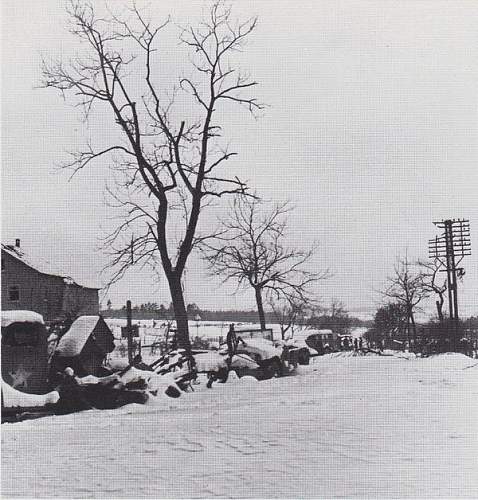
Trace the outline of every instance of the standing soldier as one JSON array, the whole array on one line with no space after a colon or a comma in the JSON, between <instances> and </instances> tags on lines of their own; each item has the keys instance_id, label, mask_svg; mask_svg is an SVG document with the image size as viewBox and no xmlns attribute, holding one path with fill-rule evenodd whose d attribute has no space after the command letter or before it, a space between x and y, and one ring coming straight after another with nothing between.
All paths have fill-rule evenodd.
<instances>
[{"instance_id":1,"label":"standing soldier","mask_svg":"<svg viewBox=\"0 0 478 500\"><path fill-rule=\"evenodd\" d=\"M231 361L232 357L235 353L237 346L237 338L236 333L234 328L234 324L230 324L229 330L226 337L226 341L228 349L229 361Z\"/></svg>"}]
</instances>

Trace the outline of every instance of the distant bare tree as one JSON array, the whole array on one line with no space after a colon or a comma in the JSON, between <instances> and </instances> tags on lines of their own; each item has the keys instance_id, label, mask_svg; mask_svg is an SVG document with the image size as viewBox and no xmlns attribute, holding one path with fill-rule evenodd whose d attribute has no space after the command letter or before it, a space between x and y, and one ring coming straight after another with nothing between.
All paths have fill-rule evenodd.
<instances>
[{"instance_id":1,"label":"distant bare tree","mask_svg":"<svg viewBox=\"0 0 478 500\"><path fill-rule=\"evenodd\" d=\"M417 263L423 270L424 286L429 291L438 295L438 299L435 301L439 322L443 323L444 319L443 308L445 298L445 294L447 290L447 283L446 276L442 281L438 279L441 263L436 259L432 261L426 261L418 260Z\"/></svg>"},{"instance_id":2,"label":"distant bare tree","mask_svg":"<svg viewBox=\"0 0 478 500\"><path fill-rule=\"evenodd\" d=\"M430 291L426 284L426 279L424 273L419 270L415 272L411 269L412 265L407 258L403 259L399 258L394 267L394 274L387 278L387 284L385 290L381 292L383 296L395 303L403 306L406 313L407 323L407 333L410 344L410 325L413 333L413 337L416 341L416 332L415 313L420 302L430 295Z\"/></svg>"},{"instance_id":3,"label":"distant bare tree","mask_svg":"<svg viewBox=\"0 0 478 500\"><path fill-rule=\"evenodd\" d=\"M310 300L310 287L319 280L328 277L328 271L314 272L307 269L315 249L306 250L286 245L285 240L287 232L287 215L292 208L286 203L277 204L265 211L267 204L256 197L246 197L242 196L234 199L228 218L221 222L221 236L217 236L215 241L204 245L204 254L211 272L222 276L224 282L231 280L237 281L239 287L250 287L254 289L260 324L262 329L266 327L263 301L264 295L296 303L300 301L306 303Z\"/></svg>"},{"instance_id":4,"label":"distant bare tree","mask_svg":"<svg viewBox=\"0 0 478 500\"><path fill-rule=\"evenodd\" d=\"M58 89L62 95L70 95L88 118L95 106L103 113L104 129L119 130L118 139L98 149L89 144L86 148L72 154L72 159L66 166L75 173L106 156L112 160L115 187L108 189L116 209L122 211L116 229L106 238L105 245L111 256L112 282L119 280L132 265L161 265L168 282L178 331L178 345L189 350L190 346L186 307L182 287L182 279L190 253L197 243L210 235L198 235L198 222L203 208L219 197L246 192L247 185L236 177L218 172L234 154L218 142L223 130L215 118L217 110L227 103L242 106L253 113L264 106L246 93L257 83L233 66L232 56L242 49L247 38L257 26L255 17L238 23L231 17L231 9L219 1L213 3L207 16L197 27L190 26L180 29L180 43L190 51L191 70L168 94L161 86L161 72L157 55L159 34L169 21L156 25L134 6L118 16L111 12L105 16L96 14L97 3L73 1L68 10L71 23L70 32L83 43L84 55L50 62L44 61L42 87ZM175 216L175 210L183 214L181 224Z\"/></svg>"},{"instance_id":5,"label":"distant bare tree","mask_svg":"<svg viewBox=\"0 0 478 500\"><path fill-rule=\"evenodd\" d=\"M270 298L269 303L273 313L275 320L279 325L281 333L281 339L285 340L286 333L289 332L293 335L295 327L303 317L310 304L310 302L301 297L296 297L295 296L283 298L278 300L273 297Z\"/></svg>"},{"instance_id":6,"label":"distant bare tree","mask_svg":"<svg viewBox=\"0 0 478 500\"><path fill-rule=\"evenodd\" d=\"M319 329L329 329L338 334L342 335L349 334L352 321L344 303L335 297L331 299L330 306L326 307L322 306L316 306L308 322L311 327Z\"/></svg>"}]
</instances>

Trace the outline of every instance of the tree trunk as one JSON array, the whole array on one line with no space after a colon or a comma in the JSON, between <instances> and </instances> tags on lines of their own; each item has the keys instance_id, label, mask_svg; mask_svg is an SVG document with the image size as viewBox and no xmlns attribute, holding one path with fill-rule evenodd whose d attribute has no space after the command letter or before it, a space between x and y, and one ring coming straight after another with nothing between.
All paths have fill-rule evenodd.
<instances>
[{"instance_id":1,"label":"tree trunk","mask_svg":"<svg viewBox=\"0 0 478 500\"><path fill-rule=\"evenodd\" d=\"M439 321L441 323L443 323L444 319L443 312L443 307L444 299L442 295L440 295L440 299L436 301L437 312Z\"/></svg>"},{"instance_id":2,"label":"tree trunk","mask_svg":"<svg viewBox=\"0 0 478 500\"><path fill-rule=\"evenodd\" d=\"M410 317L412 328L414 345L414 349L416 348L417 338L416 325L414 317L413 311L410 311Z\"/></svg>"},{"instance_id":3,"label":"tree trunk","mask_svg":"<svg viewBox=\"0 0 478 500\"><path fill-rule=\"evenodd\" d=\"M262 290L260 287L256 287L255 290L255 295L257 306L259 318L261 329L265 329L266 328L265 317L262 298Z\"/></svg>"},{"instance_id":4,"label":"tree trunk","mask_svg":"<svg viewBox=\"0 0 478 500\"><path fill-rule=\"evenodd\" d=\"M174 273L168 277L168 280L174 311L176 321L177 333L177 339L178 347L184 349L189 353L191 349L190 338L189 340L188 318L181 282L181 278Z\"/></svg>"}]
</instances>

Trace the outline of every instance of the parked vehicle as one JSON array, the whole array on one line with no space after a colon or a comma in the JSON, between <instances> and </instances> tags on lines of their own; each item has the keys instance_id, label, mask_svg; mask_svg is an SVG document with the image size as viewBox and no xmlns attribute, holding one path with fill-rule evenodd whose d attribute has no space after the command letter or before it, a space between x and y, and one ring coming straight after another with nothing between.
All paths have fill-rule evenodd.
<instances>
[{"instance_id":1,"label":"parked vehicle","mask_svg":"<svg viewBox=\"0 0 478 500\"><path fill-rule=\"evenodd\" d=\"M25 393L36 394L45 394L48 390L47 380L48 370L48 351L47 340L48 334L46 330L43 318L40 314L31 311L18 310L14 311L1 311L1 319L2 353L1 358L2 364L1 371L3 380L12 387Z\"/></svg>"},{"instance_id":2,"label":"parked vehicle","mask_svg":"<svg viewBox=\"0 0 478 500\"><path fill-rule=\"evenodd\" d=\"M49 412L51 408L58 400L60 395L55 391L49 392L47 379L48 371L48 356L47 333L43 318L40 314L31 311L17 310L15 311L2 311L1 315L2 357L2 422L20 420L26 418L35 418Z\"/></svg>"},{"instance_id":3,"label":"parked vehicle","mask_svg":"<svg viewBox=\"0 0 478 500\"><path fill-rule=\"evenodd\" d=\"M300 351L301 355L305 360L307 357L306 350L308 354L308 358L322 355L327 352L327 344L324 344L321 334L308 331L304 331L295 334L294 337L285 341L291 348ZM302 364L309 364L308 363L300 363Z\"/></svg>"},{"instance_id":4,"label":"parked vehicle","mask_svg":"<svg viewBox=\"0 0 478 500\"><path fill-rule=\"evenodd\" d=\"M288 372L290 366L288 362L291 354L288 349L284 349L284 346L276 346L271 340L259 339L249 339L241 342L240 341L235 352L239 355L244 354L249 356L259 365L261 372L261 379L266 379L275 376L282 376Z\"/></svg>"}]
</instances>

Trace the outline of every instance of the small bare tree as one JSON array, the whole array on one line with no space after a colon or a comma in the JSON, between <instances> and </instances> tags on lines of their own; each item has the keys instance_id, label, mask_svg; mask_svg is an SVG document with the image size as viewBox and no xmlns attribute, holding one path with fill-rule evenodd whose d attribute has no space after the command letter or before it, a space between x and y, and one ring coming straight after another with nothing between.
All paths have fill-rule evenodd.
<instances>
[{"instance_id":1,"label":"small bare tree","mask_svg":"<svg viewBox=\"0 0 478 500\"><path fill-rule=\"evenodd\" d=\"M289 297L276 299L271 297L269 301L269 304L272 310L275 320L279 325L281 333L281 339L284 340L288 331L293 336L295 328L302 318L311 304L302 297L294 296Z\"/></svg>"},{"instance_id":2,"label":"small bare tree","mask_svg":"<svg viewBox=\"0 0 478 500\"><path fill-rule=\"evenodd\" d=\"M417 263L423 270L424 286L430 293L435 293L439 298L435 301L437 312L439 323L444 323L443 307L445 299L445 294L447 290L447 283L446 276L441 282L439 279L439 272L442 265L437 259L430 261L426 261L418 260Z\"/></svg>"},{"instance_id":3,"label":"small bare tree","mask_svg":"<svg viewBox=\"0 0 478 500\"><path fill-rule=\"evenodd\" d=\"M406 259L398 258L394 268L394 274L387 278L387 285L382 295L393 302L403 306L406 313L407 323L407 335L410 346L410 326L413 333L413 337L416 342L416 331L415 314L420 303L424 299L429 296L430 292L426 284L426 279L424 273L420 271L413 272L411 268L412 264Z\"/></svg>"},{"instance_id":4,"label":"small bare tree","mask_svg":"<svg viewBox=\"0 0 478 500\"><path fill-rule=\"evenodd\" d=\"M186 307L182 287L182 279L189 256L196 243L208 236L198 234L198 224L203 208L219 197L246 192L247 185L237 178L219 171L234 154L219 143L223 129L216 120L216 111L225 104L243 106L251 112L262 109L263 105L246 93L257 84L233 65L232 56L242 49L246 40L256 27L255 17L239 23L233 20L230 9L219 1L213 3L208 15L197 27L188 26L180 30L180 43L189 51L191 70L169 93L162 88L158 52L158 37L169 21L156 25L134 6L118 16L111 12L104 16L95 13L96 4L73 0L68 11L71 22L70 32L82 43L85 53L67 60L44 61L42 87L52 88L72 97L88 118L95 107L102 111L104 129L120 130L119 138L105 147L96 148L91 145L72 154L72 161L65 165L75 173L108 156L112 161L115 183L108 190L114 205L121 212L117 228L106 238L105 245L111 255L112 282L119 280L132 265L161 265L168 282L177 325L179 347L190 348ZM174 216L179 209L183 219Z\"/></svg>"},{"instance_id":5,"label":"small bare tree","mask_svg":"<svg viewBox=\"0 0 478 500\"><path fill-rule=\"evenodd\" d=\"M329 329L340 335L345 335L350 333L350 328L352 321L344 303L335 297L331 299L330 306L326 307L320 306L315 308L308 322L311 327L319 329Z\"/></svg>"},{"instance_id":6,"label":"small bare tree","mask_svg":"<svg viewBox=\"0 0 478 500\"><path fill-rule=\"evenodd\" d=\"M231 280L237 281L238 287L252 287L254 291L261 328L266 328L264 308L264 294L275 299L284 299L290 301L307 303L310 299L310 287L319 280L328 277L328 271L312 272L307 269L315 249L306 250L286 245L285 240L287 232L287 215L292 208L286 203L274 205L268 210L264 210L267 204L256 197L241 196L234 199L228 218L221 221L221 235L217 236L215 242L204 244L204 254L211 272L222 276L224 282Z\"/></svg>"}]
</instances>

